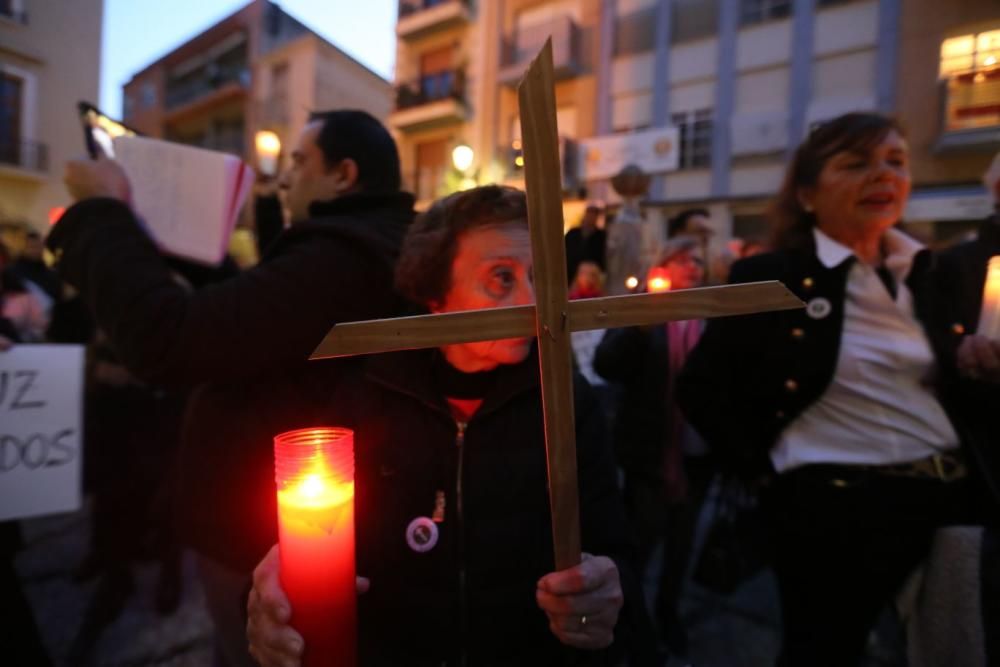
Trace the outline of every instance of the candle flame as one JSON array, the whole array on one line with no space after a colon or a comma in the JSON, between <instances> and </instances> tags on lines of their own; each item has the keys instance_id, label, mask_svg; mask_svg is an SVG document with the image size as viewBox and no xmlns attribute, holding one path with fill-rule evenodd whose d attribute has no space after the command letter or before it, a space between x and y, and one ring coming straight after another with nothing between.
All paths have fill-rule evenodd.
<instances>
[{"instance_id":1,"label":"candle flame","mask_svg":"<svg viewBox=\"0 0 1000 667\"><path fill-rule=\"evenodd\" d=\"M638 286L638 279L634 276L629 276L626 280L626 286L629 290L634 289Z\"/></svg>"},{"instance_id":2,"label":"candle flame","mask_svg":"<svg viewBox=\"0 0 1000 667\"><path fill-rule=\"evenodd\" d=\"M322 494L325 489L323 482L317 475L310 475L301 483L301 492L303 496L314 498Z\"/></svg>"},{"instance_id":3,"label":"candle flame","mask_svg":"<svg viewBox=\"0 0 1000 667\"><path fill-rule=\"evenodd\" d=\"M651 279L648 284L648 291L653 293L669 291L671 286L671 280L662 277L656 276Z\"/></svg>"}]
</instances>

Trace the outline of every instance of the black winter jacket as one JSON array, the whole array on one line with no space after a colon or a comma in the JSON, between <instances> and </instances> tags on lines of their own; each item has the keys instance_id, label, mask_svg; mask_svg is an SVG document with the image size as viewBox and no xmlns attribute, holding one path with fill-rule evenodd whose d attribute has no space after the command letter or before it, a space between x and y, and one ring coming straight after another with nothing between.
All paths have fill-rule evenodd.
<instances>
[{"instance_id":1,"label":"black winter jacket","mask_svg":"<svg viewBox=\"0 0 1000 667\"><path fill-rule=\"evenodd\" d=\"M182 535L198 551L247 574L276 540L276 505L273 476L273 435L313 424L323 398L298 391L313 378L335 373L339 362L307 362L308 356L334 323L390 316L402 307L393 290L393 268L403 236L412 217L412 197L406 193L352 195L312 206L312 218L281 233L259 265L233 278L189 294L172 280L168 268L128 207L111 199L87 199L68 209L46 241L57 257L61 278L78 288L123 363L138 377L158 386L198 387L188 406L182 437L178 519Z\"/></svg>"},{"instance_id":2,"label":"black winter jacket","mask_svg":"<svg viewBox=\"0 0 1000 667\"><path fill-rule=\"evenodd\" d=\"M551 635L546 617L534 601L537 580L554 569L537 355L515 366L500 366L495 384L467 425L456 422L433 378L432 365L436 349L375 356L340 376L329 398L328 423L355 428L357 559L358 574L371 578L371 590L358 599L361 665L528 665L611 664L609 652L572 654ZM577 375L575 385L582 546L586 552L613 557L618 563L629 608L620 615L618 640L635 643L636 616L642 607L611 456L604 437L603 423L589 386ZM407 545L407 526L417 517L432 517L442 491L445 511L435 548L419 554Z\"/></svg>"}]
</instances>

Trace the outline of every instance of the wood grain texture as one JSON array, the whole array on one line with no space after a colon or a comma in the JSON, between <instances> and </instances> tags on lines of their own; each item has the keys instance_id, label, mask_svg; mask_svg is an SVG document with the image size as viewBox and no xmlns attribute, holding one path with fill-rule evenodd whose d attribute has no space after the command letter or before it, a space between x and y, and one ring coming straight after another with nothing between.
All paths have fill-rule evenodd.
<instances>
[{"instance_id":1,"label":"wood grain texture","mask_svg":"<svg viewBox=\"0 0 1000 667\"><path fill-rule=\"evenodd\" d=\"M670 292L587 299L571 302L569 309L569 326L571 331L656 324L670 321L708 318L802 308L806 305L777 280L726 286L700 288Z\"/></svg>"},{"instance_id":2,"label":"wood grain texture","mask_svg":"<svg viewBox=\"0 0 1000 667\"><path fill-rule=\"evenodd\" d=\"M529 225L531 237L536 303L536 320L548 466L555 564L557 571L578 565L581 557L575 428L572 379L572 352L568 322L565 249L563 240L562 185L555 103L551 37L528 69L518 89Z\"/></svg>"},{"instance_id":3,"label":"wood grain texture","mask_svg":"<svg viewBox=\"0 0 1000 667\"><path fill-rule=\"evenodd\" d=\"M344 323L335 325L309 358L319 359L435 347L442 345L516 337L534 336L536 332L535 307L529 305L513 307ZM805 305L778 281L768 281L728 286L703 288L655 294L642 294L581 300L568 302L568 327L571 332L595 329L662 323L673 320L696 319L801 308Z\"/></svg>"}]
</instances>

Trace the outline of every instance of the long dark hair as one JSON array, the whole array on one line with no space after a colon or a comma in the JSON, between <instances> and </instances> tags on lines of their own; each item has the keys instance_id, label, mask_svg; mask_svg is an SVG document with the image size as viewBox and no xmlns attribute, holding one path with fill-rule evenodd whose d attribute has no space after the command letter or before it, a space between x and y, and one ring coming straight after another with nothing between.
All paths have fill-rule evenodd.
<instances>
[{"instance_id":1,"label":"long dark hair","mask_svg":"<svg viewBox=\"0 0 1000 667\"><path fill-rule=\"evenodd\" d=\"M816 127L798 148L786 172L781 189L769 207L768 215L772 228L772 247L778 249L801 246L808 243L810 233L816 222L814 215L804 209L799 199L799 189L815 186L824 167L831 157L843 151L865 151L881 143L892 130L905 137L905 130L900 121L894 117L876 113L855 112L843 115Z\"/></svg>"}]
</instances>

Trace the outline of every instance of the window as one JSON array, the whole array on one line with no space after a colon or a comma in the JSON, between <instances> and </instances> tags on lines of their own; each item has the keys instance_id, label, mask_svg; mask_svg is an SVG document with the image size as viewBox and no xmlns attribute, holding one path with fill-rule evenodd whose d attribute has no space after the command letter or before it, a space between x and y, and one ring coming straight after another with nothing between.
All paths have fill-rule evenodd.
<instances>
[{"instance_id":1,"label":"window","mask_svg":"<svg viewBox=\"0 0 1000 667\"><path fill-rule=\"evenodd\" d=\"M0 71L0 163L21 165L22 139L22 112L24 81L19 77Z\"/></svg>"},{"instance_id":2,"label":"window","mask_svg":"<svg viewBox=\"0 0 1000 667\"><path fill-rule=\"evenodd\" d=\"M1000 125L1000 28L989 31L952 37L944 40L941 44L939 74L944 83L946 99L945 110L945 130L950 131L990 127Z\"/></svg>"},{"instance_id":3,"label":"window","mask_svg":"<svg viewBox=\"0 0 1000 667\"><path fill-rule=\"evenodd\" d=\"M617 18L615 22L614 41L614 55L619 56L654 50L656 41L657 7L652 7Z\"/></svg>"},{"instance_id":4,"label":"window","mask_svg":"<svg viewBox=\"0 0 1000 667\"><path fill-rule=\"evenodd\" d=\"M671 19L672 33L672 42L676 43L709 37L716 34L718 25L718 0L675 0L671 3L672 15Z\"/></svg>"},{"instance_id":5,"label":"window","mask_svg":"<svg viewBox=\"0 0 1000 667\"><path fill-rule=\"evenodd\" d=\"M680 169L702 168L711 166L713 123L711 109L699 110L672 114L672 123L679 128L680 140Z\"/></svg>"},{"instance_id":6,"label":"window","mask_svg":"<svg viewBox=\"0 0 1000 667\"><path fill-rule=\"evenodd\" d=\"M149 108L155 106L157 102L157 93L155 83L148 81L142 84L140 92L140 104L142 108Z\"/></svg>"},{"instance_id":7,"label":"window","mask_svg":"<svg viewBox=\"0 0 1000 667\"><path fill-rule=\"evenodd\" d=\"M437 196L448 165L448 149L452 142L448 138L417 144L416 149L416 169L413 187L415 196L419 200L433 199Z\"/></svg>"},{"instance_id":8,"label":"window","mask_svg":"<svg viewBox=\"0 0 1000 667\"><path fill-rule=\"evenodd\" d=\"M771 20L786 18L792 14L792 0L740 0L740 25L749 25Z\"/></svg>"},{"instance_id":9,"label":"window","mask_svg":"<svg viewBox=\"0 0 1000 667\"><path fill-rule=\"evenodd\" d=\"M0 17L15 21L23 24L27 24L27 14L24 10L23 4L23 0L0 0Z\"/></svg>"},{"instance_id":10,"label":"window","mask_svg":"<svg viewBox=\"0 0 1000 667\"><path fill-rule=\"evenodd\" d=\"M450 46L423 53L421 57L421 70L420 90L423 97L427 102L446 98L450 96L454 87L454 72L453 65L454 49Z\"/></svg>"}]
</instances>

